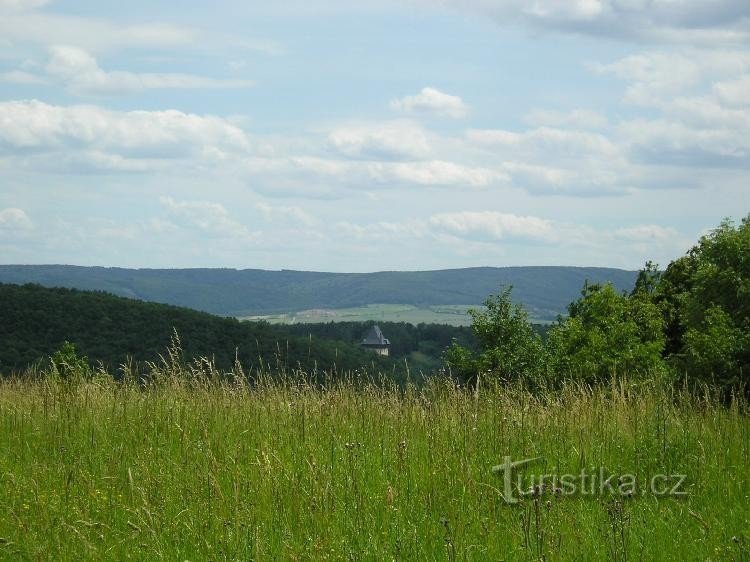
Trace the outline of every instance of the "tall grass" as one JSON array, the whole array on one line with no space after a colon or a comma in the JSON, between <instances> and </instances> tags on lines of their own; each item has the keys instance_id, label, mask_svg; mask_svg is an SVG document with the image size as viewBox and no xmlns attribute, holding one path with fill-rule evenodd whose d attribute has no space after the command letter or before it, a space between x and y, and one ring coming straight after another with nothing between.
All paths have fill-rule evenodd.
<instances>
[{"instance_id":1,"label":"tall grass","mask_svg":"<svg viewBox=\"0 0 750 562\"><path fill-rule=\"evenodd\" d=\"M116 382L101 374L88 380L30 377L0 382L0 559L101 559L236 560L261 559L634 560L750 560L750 425L747 404L739 398L727 406L713 396L652 383L633 384L624 379L598 388L569 384L558 390L531 394L521 387L482 380L478 388L465 389L444 378L431 379L424 385L401 388L345 376L322 385L310 383L304 372L287 372L282 378L256 372L250 385L237 368L236 376L219 376L208 362L188 368L170 359L153 367L150 383ZM543 456L539 471L564 473L597 467L646 479L655 474L686 473L685 498L642 495L559 496L552 493L524 497L516 506L504 503L500 480L490 469L507 455L517 459Z\"/></svg>"}]
</instances>

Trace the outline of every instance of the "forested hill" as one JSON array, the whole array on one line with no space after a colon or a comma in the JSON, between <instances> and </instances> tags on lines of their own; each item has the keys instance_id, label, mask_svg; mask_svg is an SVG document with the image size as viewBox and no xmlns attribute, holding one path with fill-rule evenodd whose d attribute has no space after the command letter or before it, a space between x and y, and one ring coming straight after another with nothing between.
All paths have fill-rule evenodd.
<instances>
[{"instance_id":1,"label":"forested hill","mask_svg":"<svg viewBox=\"0 0 750 562\"><path fill-rule=\"evenodd\" d=\"M48 265L1 265L0 270L0 283L35 283L50 287L62 287L105 291L121 296L187 307L219 315L236 316L271 313L281 313L320 308L345 308L377 303L407 304L421 306L456 304L476 305L505 285L514 285L513 298L520 302L537 318L555 318L557 314L565 312L567 305L578 297L584 282L612 282L617 289L631 290L636 277L636 272L607 268L543 267L474 268L411 272L341 273L222 269L134 269Z\"/></svg>"},{"instance_id":2,"label":"forested hill","mask_svg":"<svg viewBox=\"0 0 750 562\"><path fill-rule=\"evenodd\" d=\"M234 365L235 353L246 370L259 366L261 360L275 369L280 365L308 369L350 371L371 366L382 372L392 372L395 362L375 355L351 344L312 337L289 335L284 328L261 323L242 322L174 306L132 300L107 294L59 288L52 289L34 285L16 285L0 284L0 375L8 375L52 354L67 340L73 343L93 364L100 361L115 372L128 356L137 361L156 360L167 349L174 329L179 334L186 359L203 356L215 359L220 368L228 370Z\"/></svg>"}]
</instances>

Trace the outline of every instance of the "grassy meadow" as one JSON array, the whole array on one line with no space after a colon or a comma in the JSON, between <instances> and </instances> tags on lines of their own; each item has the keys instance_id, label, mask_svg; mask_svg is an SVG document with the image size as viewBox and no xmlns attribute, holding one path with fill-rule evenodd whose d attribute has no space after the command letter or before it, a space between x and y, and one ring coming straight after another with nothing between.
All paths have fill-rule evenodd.
<instances>
[{"instance_id":1,"label":"grassy meadow","mask_svg":"<svg viewBox=\"0 0 750 562\"><path fill-rule=\"evenodd\" d=\"M101 373L88 380L37 377L0 381L0 559L27 560L230 560L269 559L314 560L750 560L750 421L747 403L740 398L724 404L709 393L687 392L656 383L617 382L596 389L574 384L532 394L520 387L480 380L479 389L464 389L441 377L402 389L385 382L369 383L354 375L324 384L310 384L304 372L288 372L274 378L261 374L220 377L207 363L191 368L168 362L153 369L151 383L116 382ZM644 482L657 474L685 474L684 497L659 496L639 489L632 497L615 492L562 495L551 489L538 490L510 506L502 497L502 478L490 470L507 455L515 459L543 457L533 469L549 473L575 473L600 467L615 474L632 474Z\"/></svg>"},{"instance_id":2,"label":"grassy meadow","mask_svg":"<svg viewBox=\"0 0 750 562\"><path fill-rule=\"evenodd\" d=\"M471 308L483 309L483 305L438 305L423 307L405 304L369 304L364 306L347 308L329 309L314 309L282 314L248 316L240 318L246 320L264 320L274 324L280 324L342 322L365 322L371 320L385 322L405 322L413 324L425 323L446 324L454 326L471 326L471 318L467 311Z\"/></svg>"}]
</instances>

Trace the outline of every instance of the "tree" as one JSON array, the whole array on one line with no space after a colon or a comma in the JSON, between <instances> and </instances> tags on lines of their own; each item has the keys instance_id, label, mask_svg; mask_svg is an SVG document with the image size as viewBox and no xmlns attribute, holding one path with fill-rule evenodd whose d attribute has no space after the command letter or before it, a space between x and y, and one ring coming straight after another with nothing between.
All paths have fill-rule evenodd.
<instances>
[{"instance_id":1,"label":"tree","mask_svg":"<svg viewBox=\"0 0 750 562\"><path fill-rule=\"evenodd\" d=\"M473 381L478 373L487 373L507 380L534 377L542 373L544 368L544 348L540 337L535 333L525 310L519 305L511 302L512 287L508 287L499 294L488 297L484 302L485 310L470 309L469 313L472 318L472 329L480 347L480 352L476 354L454 342L444 355L444 361L453 372L468 382Z\"/></svg>"},{"instance_id":2,"label":"tree","mask_svg":"<svg viewBox=\"0 0 750 562\"><path fill-rule=\"evenodd\" d=\"M693 378L715 381L724 386L750 381L750 214L737 226L727 218L713 231L702 237L686 256L670 264L657 291L667 323L669 349L678 368Z\"/></svg>"},{"instance_id":3,"label":"tree","mask_svg":"<svg viewBox=\"0 0 750 562\"><path fill-rule=\"evenodd\" d=\"M683 340L686 329L683 322L682 313L684 302L692 288L692 277L697 266L697 261L694 255L688 254L670 263L660 278L658 285L652 295L652 299L662 312L664 322L665 340L664 357L674 356L682 352Z\"/></svg>"},{"instance_id":4,"label":"tree","mask_svg":"<svg viewBox=\"0 0 750 562\"><path fill-rule=\"evenodd\" d=\"M644 268L640 270L633 289L630 296L635 296L640 294L645 295L652 295L658 287L661 280L662 274L659 270L657 264L649 260L645 264Z\"/></svg>"},{"instance_id":5,"label":"tree","mask_svg":"<svg viewBox=\"0 0 750 562\"><path fill-rule=\"evenodd\" d=\"M699 328L689 328L685 334L684 359L685 365L689 366L689 371L705 380L711 380L725 387L735 386L742 382L742 362L741 357L750 345L750 338L748 333L735 326L730 316L721 307L713 306L706 311Z\"/></svg>"},{"instance_id":6,"label":"tree","mask_svg":"<svg viewBox=\"0 0 750 562\"><path fill-rule=\"evenodd\" d=\"M652 372L662 366L661 353L664 346L663 323L659 308L649 299L647 290L635 291L632 296L618 293L611 284L601 285L584 285L581 298L569 306L569 317L558 319L558 324L550 331L548 342L551 370L557 376L580 379L592 382L606 379L616 373L628 374Z\"/></svg>"}]
</instances>

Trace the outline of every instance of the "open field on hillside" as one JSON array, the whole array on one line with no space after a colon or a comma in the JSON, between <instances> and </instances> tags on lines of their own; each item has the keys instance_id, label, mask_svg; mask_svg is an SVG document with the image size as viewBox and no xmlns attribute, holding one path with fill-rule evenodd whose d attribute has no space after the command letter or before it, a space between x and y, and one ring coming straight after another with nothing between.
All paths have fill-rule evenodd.
<instances>
[{"instance_id":1,"label":"open field on hillside","mask_svg":"<svg viewBox=\"0 0 750 562\"><path fill-rule=\"evenodd\" d=\"M373 320L378 321L407 322L415 325L423 323L447 324L457 326L471 326L471 318L466 312L471 308L484 308L480 305L438 305L421 308L412 305L394 304L371 304L366 306L338 309L319 309L305 310L294 313L284 314L252 316L241 318L247 320L264 320L276 324L343 322L357 322Z\"/></svg>"},{"instance_id":2,"label":"open field on hillside","mask_svg":"<svg viewBox=\"0 0 750 562\"><path fill-rule=\"evenodd\" d=\"M447 380L435 379L422 388L367 385L355 377L313 387L300 372L272 381L261 376L251 386L241 377L219 380L207 365L203 373L167 366L152 373L157 381L145 387L98 376L87 382L53 380L0 381L0 558L27 560L167 559L172 560L324 559L385 560L750 560L750 421L746 402L739 400L727 406L714 399L653 384L621 382L595 389L573 385L532 395L518 387L480 383L479 391L460 389ZM572 490L558 482L522 495L535 475L577 475ZM514 483L507 489L504 478L490 470L507 457L513 460L538 459L512 471ZM632 475L637 484L626 491L621 482ZM594 480L601 471L615 488Z\"/></svg>"}]
</instances>

